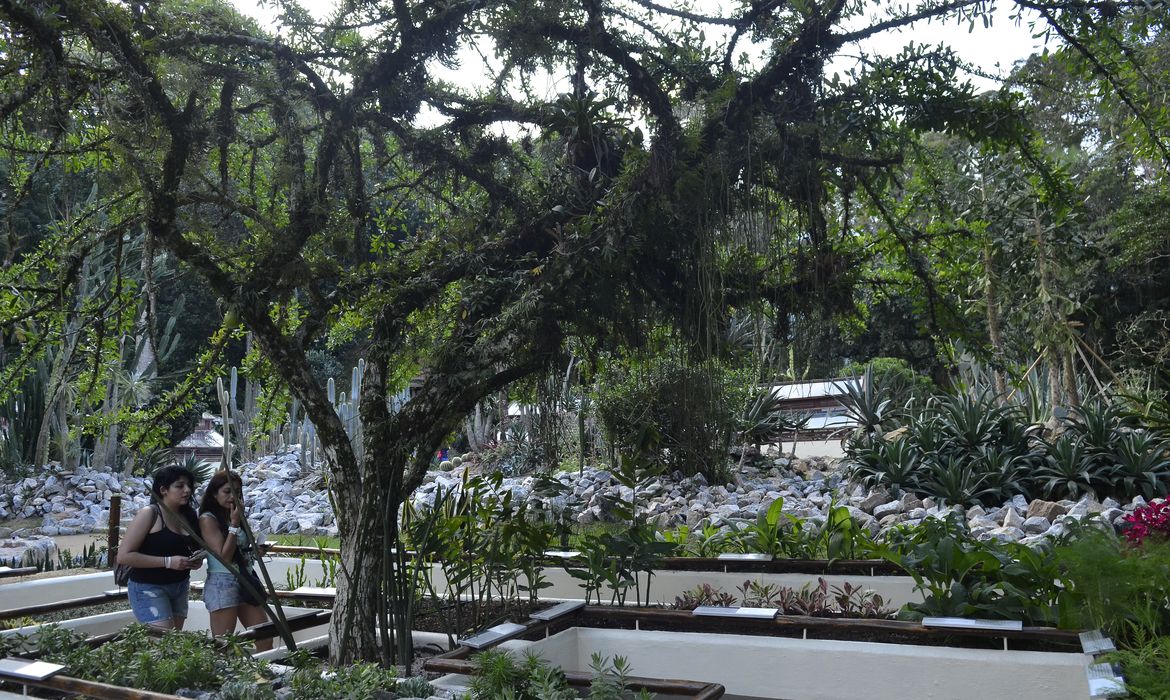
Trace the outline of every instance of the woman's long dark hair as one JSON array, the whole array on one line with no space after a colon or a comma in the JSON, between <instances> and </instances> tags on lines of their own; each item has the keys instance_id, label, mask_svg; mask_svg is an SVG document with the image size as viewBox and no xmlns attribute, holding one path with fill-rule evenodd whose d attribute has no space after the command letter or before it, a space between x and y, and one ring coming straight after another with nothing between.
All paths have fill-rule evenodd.
<instances>
[{"instance_id":1,"label":"woman's long dark hair","mask_svg":"<svg viewBox=\"0 0 1170 700\"><path fill-rule=\"evenodd\" d=\"M193 494L197 481L193 473L184 467L177 465L170 465L160 469L154 473L151 490L154 498L161 504L162 498L162 490L170 486L181 479L187 479L191 486ZM189 502L182 505L179 512L188 522L193 531L198 531L198 516Z\"/></svg>"},{"instance_id":2,"label":"woman's long dark hair","mask_svg":"<svg viewBox=\"0 0 1170 700\"><path fill-rule=\"evenodd\" d=\"M220 470L215 473L208 483L200 503L199 511L200 515L208 513L215 515L222 527L226 528L230 514L227 510L220 506L215 495L222 487L230 481L239 492L242 498L242 481L239 475L229 470Z\"/></svg>"}]
</instances>

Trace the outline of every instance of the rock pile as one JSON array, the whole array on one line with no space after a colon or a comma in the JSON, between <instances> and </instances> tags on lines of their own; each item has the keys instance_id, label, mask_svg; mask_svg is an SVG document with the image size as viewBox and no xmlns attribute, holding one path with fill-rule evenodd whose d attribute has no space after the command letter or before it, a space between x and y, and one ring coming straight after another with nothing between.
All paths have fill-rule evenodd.
<instances>
[{"instance_id":1,"label":"rock pile","mask_svg":"<svg viewBox=\"0 0 1170 700\"><path fill-rule=\"evenodd\" d=\"M0 483L0 521L11 519L22 520L42 518L39 533L47 535L71 535L105 530L108 524L110 499L114 493L122 495L122 516L124 521L149 502L149 479L120 475L80 466L76 471L63 471L56 465L50 465L40 474L23 478L10 483ZM0 530L0 535L6 536L13 533Z\"/></svg>"},{"instance_id":2,"label":"rock pile","mask_svg":"<svg viewBox=\"0 0 1170 700\"><path fill-rule=\"evenodd\" d=\"M929 517L943 517L955 511L963 513L973 534L981 540L994 539L1030 544L1065 533L1068 522L1096 516L1117 527L1126 514L1147 503L1140 496L1125 506L1108 497L1102 503L1087 495L1078 501L1029 501L1021 495L995 508L950 506L907 494L895 497L884 490L867 491L863 486L847 484L831 462L815 458L809 460L778 458L769 470L753 476L744 475L738 484L710 484L701 476L683 477L680 473L647 479L637 485L638 512L654 521L656 527L695 526L704 521L719 526L751 522L777 499L783 498L783 511L819 525L826 520L830 506L845 506L854 520L875 535L900 524L914 525ZM565 494L552 498L538 494L535 477L504 478L500 488L512 492L514 500L558 514L569 508L569 516L580 524L609 521L613 499L630 500L631 488L620 485L609 471L587 468L581 473L561 473L556 476ZM462 476L458 470L450 473L432 473L414 495L415 506L432 506L438 493L461 488Z\"/></svg>"},{"instance_id":3,"label":"rock pile","mask_svg":"<svg viewBox=\"0 0 1170 700\"><path fill-rule=\"evenodd\" d=\"M710 484L701 476L685 477L678 472L646 479L637 485L638 512L662 528L709 522L718 526L752 521L777 499L783 499L785 512L817 523L824 522L831 504L847 507L854 519L875 534L893 526L944 515L957 509L907 494L898 497L846 483L831 460L780 458L766 460L767 468L742 475L738 483ZM69 473L48 469L42 475L0 485L0 520L42 518L40 527L16 532L0 526L0 538L27 534L62 535L104 530L107 522L110 495L120 493L123 499L123 524L148 502L149 480L84 469ZM242 466L249 521L258 532L270 534L337 535L336 524L319 466L302 465L296 447ZM1128 512L1146 503L1141 497L1123 505L1107 497L1102 503L1088 497L1075 501L1030 501L1018 496L999 507L968 507L964 512L973 533L980 537L1028 543L1063 533L1068 520L1098 516L1116 526ZM500 489L512 492L514 498L584 525L611 520L614 499L630 500L631 488L619 484L611 473L602 469L586 468L582 473L562 472L553 476L560 485L559 494L549 494L532 476L503 479ZM432 471L413 496L415 506L430 507L439 493L461 488L464 470L475 465L462 464L451 471Z\"/></svg>"}]
</instances>

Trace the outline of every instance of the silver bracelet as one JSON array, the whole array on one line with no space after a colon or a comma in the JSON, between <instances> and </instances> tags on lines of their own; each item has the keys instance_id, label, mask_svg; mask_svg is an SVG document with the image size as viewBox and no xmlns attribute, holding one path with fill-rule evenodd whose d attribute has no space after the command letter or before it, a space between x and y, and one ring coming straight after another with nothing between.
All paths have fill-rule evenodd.
<instances>
[{"instance_id":1,"label":"silver bracelet","mask_svg":"<svg viewBox=\"0 0 1170 700\"><path fill-rule=\"evenodd\" d=\"M229 526L227 530L228 534L238 536L241 530L240 526Z\"/></svg>"},{"instance_id":2,"label":"silver bracelet","mask_svg":"<svg viewBox=\"0 0 1170 700\"><path fill-rule=\"evenodd\" d=\"M165 568L169 569L169 565L171 557L169 556L165 556L163 557L164 561L164 568Z\"/></svg>"}]
</instances>

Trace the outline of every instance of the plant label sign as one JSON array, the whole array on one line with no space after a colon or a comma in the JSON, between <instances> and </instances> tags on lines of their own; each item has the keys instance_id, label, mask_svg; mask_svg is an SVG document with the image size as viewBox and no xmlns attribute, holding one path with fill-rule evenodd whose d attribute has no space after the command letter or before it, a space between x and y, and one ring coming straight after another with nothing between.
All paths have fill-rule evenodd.
<instances>
[{"instance_id":1,"label":"plant label sign","mask_svg":"<svg viewBox=\"0 0 1170 700\"><path fill-rule=\"evenodd\" d=\"M773 619L779 613L779 609L766 608L744 607L700 606L691 611L694 616L730 617L758 619Z\"/></svg>"},{"instance_id":2,"label":"plant label sign","mask_svg":"<svg viewBox=\"0 0 1170 700\"><path fill-rule=\"evenodd\" d=\"M764 553L722 553L718 555L717 560L724 561L760 561L765 562L774 560L773 555Z\"/></svg>"},{"instance_id":3,"label":"plant label sign","mask_svg":"<svg viewBox=\"0 0 1170 700\"><path fill-rule=\"evenodd\" d=\"M1115 671L1110 664L1094 664L1086 667L1086 673L1091 699L1128 696L1123 680L1115 675Z\"/></svg>"},{"instance_id":4,"label":"plant label sign","mask_svg":"<svg viewBox=\"0 0 1170 700\"><path fill-rule=\"evenodd\" d=\"M532 613L530 618L543 621L549 621L585 607L585 601L566 601L549 608Z\"/></svg>"},{"instance_id":5,"label":"plant label sign","mask_svg":"<svg viewBox=\"0 0 1170 700\"><path fill-rule=\"evenodd\" d=\"M976 629L1002 631L1017 631L1022 630L1023 626L1022 620L992 620L955 617L925 617L922 621L923 627L944 627L966 629Z\"/></svg>"},{"instance_id":6,"label":"plant label sign","mask_svg":"<svg viewBox=\"0 0 1170 700\"><path fill-rule=\"evenodd\" d=\"M490 628L471 637L459 640L459 644L479 650L503 641L524 631L526 626L508 621Z\"/></svg>"},{"instance_id":7,"label":"plant label sign","mask_svg":"<svg viewBox=\"0 0 1170 700\"><path fill-rule=\"evenodd\" d=\"M1112 640L1104 636L1101 630L1093 630L1080 633L1079 637L1083 650L1085 654L1096 655L1116 651L1116 648Z\"/></svg>"},{"instance_id":8,"label":"plant label sign","mask_svg":"<svg viewBox=\"0 0 1170 700\"><path fill-rule=\"evenodd\" d=\"M25 659L8 657L0 660L0 677L25 680L42 681L64 670L65 666L41 661L33 661Z\"/></svg>"}]
</instances>

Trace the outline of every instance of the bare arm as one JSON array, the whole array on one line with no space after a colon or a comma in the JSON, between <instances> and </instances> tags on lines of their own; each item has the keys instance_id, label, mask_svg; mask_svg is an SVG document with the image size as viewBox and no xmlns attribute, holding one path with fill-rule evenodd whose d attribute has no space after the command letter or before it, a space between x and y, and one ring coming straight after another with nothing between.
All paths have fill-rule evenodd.
<instances>
[{"instance_id":1,"label":"bare arm","mask_svg":"<svg viewBox=\"0 0 1170 700\"><path fill-rule=\"evenodd\" d=\"M209 552L217 555L219 559L229 563L234 558L237 546L237 537L229 535L225 537L220 528L217 518L208 512L200 517L200 528L202 537L206 543Z\"/></svg>"}]
</instances>

